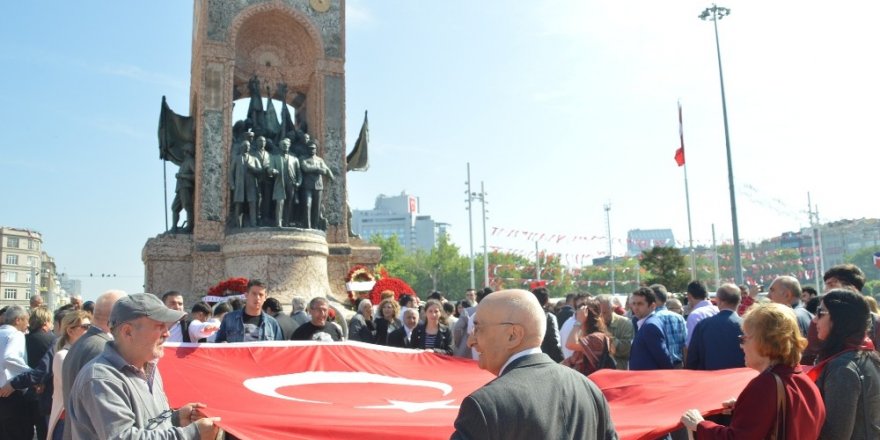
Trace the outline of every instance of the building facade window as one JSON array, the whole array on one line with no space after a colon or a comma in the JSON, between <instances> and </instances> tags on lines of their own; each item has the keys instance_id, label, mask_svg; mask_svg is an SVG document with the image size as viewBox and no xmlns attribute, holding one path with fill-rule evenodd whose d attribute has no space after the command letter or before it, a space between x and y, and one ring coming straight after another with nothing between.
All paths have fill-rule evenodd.
<instances>
[{"instance_id":1,"label":"building facade window","mask_svg":"<svg viewBox=\"0 0 880 440\"><path fill-rule=\"evenodd\" d=\"M33 267L37 265L37 261L36 257L32 256L28 256L27 259L27 265Z\"/></svg>"},{"instance_id":2,"label":"building facade window","mask_svg":"<svg viewBox=\"0 0 880 440\"><path fill-rule=\"evenodd\" d=\"M6 257L6 264L13 265L17 265L18 263L18 255L14 254L8 254Z\"/></svg>"},{"instance_id":3,"label":"building facade window","mask_svg":"<svg viewBox=\"0 0 880 440\"><path fill-rule=\"evenodd\" d=\"M33 250L37 249L37 245L34 239L28 239L28 248L29 250Z\"/></svg>"},{"instance_id":4,"label":"building facade window","mask_svg":"<svg viewBox=\"0 0 880 440\"><path fill-rule=\"evenodd\" d=\"M7 247L14 248L18 248L19 246L19 238L15 237L8 237L7 240Z\"/></svg>"},{"instance_id":5,"label":"building facade window","mask_svg":"<svg viewBox=\"0 0 880 440\"><path fill-rule=\"evenodd\" d=\"M16 293L17 289L12 288L8 288L4 290L4 299L16 299Z\"/></svg>"},{"instance_id":6,"label":"building facade window","mask_svg":"<svg viewBox=\"0 0 880 440\"><path fill-rule=\"evenodd\" d=\"M17 277L18 273L16 272L5 272L3 277L5 282L17 282Z\"/></svg>"},{"instance_id":7,"label":"building facade window","mask_svg":"<svg viewBox=\"0 0 880 440\"><path fill-rule=\"evenodd\" d=\"M32 281L32 277L31 273L26 273L25 282L27 283L31 283Z\"/></svg>"}]
</instances>

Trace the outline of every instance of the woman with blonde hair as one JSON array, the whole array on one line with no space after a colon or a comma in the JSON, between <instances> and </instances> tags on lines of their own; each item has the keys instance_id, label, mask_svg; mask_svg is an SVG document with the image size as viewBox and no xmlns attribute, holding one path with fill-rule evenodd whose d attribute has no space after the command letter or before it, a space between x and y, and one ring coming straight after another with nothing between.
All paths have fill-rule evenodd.
<instances>
[{"instance_id":1,"label":"woman with blonde hair","mask_svg":"<svg viewBox=\"0 0 880 440\"><path fill-rule=\"evenodd\" d=\"M64 404L62 390L62 364L71 346L91 327L91 314L81 310L71 310L61 320L61 327L56 345L56 352L52 362L53 384L54 388L52 399L52 405L49 420L47 440L58 439L62 438L64 419L63 420Z\"/></svg>"},{"instance_id":2,"label":"woman with blonde hair","mask_svg":"<svg viewBox=\"0 0 880 440\"><path fill-rule=\"evenodd\" d=\"M378 317L374 319L376 331L376 343L380 345L388 345L388 335L395 330L404 326L398 317L400 312L400 305L393 298L393 291L392 298L382 300L379 305L378 310Z\"/></svg>"},{"instance_id":3,"label":"woman with blonde hair","mask_svg":"<svg viewBox=\"0 0 880 440\"><path fill-rule=\"evenodd\" d=\"M692 409L684 413L681 420L687 429L696 432L696 439L814 439L818 437L826 416L824 403L818 389L811 379L804 374L799 365L801 354L808 341L801 336L793 308L774 303L755 304L746 314L742 324L743 334L739 339L745 355L746 366L759 371L759 375L749 382L737 399L723 402L722 406L732 414L730 425L725 426L704 420L698 410Z\"/></svg>"}]
</instances>

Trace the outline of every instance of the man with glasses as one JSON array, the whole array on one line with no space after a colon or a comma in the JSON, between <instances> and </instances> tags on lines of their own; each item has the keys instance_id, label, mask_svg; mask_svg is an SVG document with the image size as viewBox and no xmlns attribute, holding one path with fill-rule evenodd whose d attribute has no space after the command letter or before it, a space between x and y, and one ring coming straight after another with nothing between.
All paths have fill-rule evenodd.
<instances>
[{"instance_id":1,"label":"man with glasses","mask_svg":"<svg viewBox=\"0 0 880 440\"><path fill-rule=\"evenodd\" d=\"M208 418L201 412L205 405L200 403L191 403L172 411L163 389L163 382L156 364L164 353L163 345L169 334L169 327L183 317L186 313L168 308L156 296L148 293L141 293L121 298L114 304L109 322L114 341L108 342L100 355L81 370L73 384L67 406L67 424L71 425L72 439L152 438L213 439L219 430L214 423L220 418Z\"/></svg>"},{"instance_id":2,"label":"man with glasses","mask_svg":"<svg viewBox=\"0 0 880 440\"><path fill-rule=\"evenodd\" d=\"M505 290L491 294L480 303L474 316L474 332L468 337L468 343L473 350L480 353L479 367L499 376L464 399L454 425L456 430L451 439L534 439L541 438L564 439L617 439L606 400L597 386L581 373L557 363L540 351L546 324L546 315L534 295L524 290Z\"/></svg>"},{"instance_id":3,"label":"man with glasses","mask_svg":"<svg viewBox=\"0 0 880 440\"><path fill-rule=\"evenodd\" d=\"M325 298L319 297L314 297L309 304L309 312L312 319L308 322L299 326L293 334L292 340L319 341L340 341L344 339L342 333L334 323L328 321L329 309L329 303Z\"/></svg>"}]
</instances>

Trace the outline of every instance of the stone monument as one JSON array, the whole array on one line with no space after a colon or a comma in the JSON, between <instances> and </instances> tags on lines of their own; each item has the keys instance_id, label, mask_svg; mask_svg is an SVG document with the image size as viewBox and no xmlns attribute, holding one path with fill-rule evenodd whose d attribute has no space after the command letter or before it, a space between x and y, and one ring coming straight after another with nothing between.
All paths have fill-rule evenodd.
<instances>
[{"instance_id":1,"label":"stone monument","mask_svg":"<svg viewBox=\"0 0 880 440\"><path fill-rule=\"evenodd\" d=\"M345 116L345 51L344 0L195 0L189 118L174 115L163 100L160 134L161 158L179 164L183 162L181 152L188 141L194 146L194 178L190 211L186 211L186 227L173 229L148 240L143 249L146 291L159 294L170 289L182 291L190 304L205 293L210 286L231 277L259 278L269 283L269 294L288 304L291 297L333 296L341 301L346 298L344 279L350 267L359 264L373 266L379 262L380 251L349 235L346 181ZM267 200L259 198L256 209L246 201L235 204L230 186L230 168L235 160L254 165L238 170L259 182L258 194L265 194L267 175L268 161L261 159L279 153L282 141L304 159L313 150L328 170L317 177L323 186L312 210L286 206L283 223ZM232 123L233 100L251 97L247 120ZM283 103L280 125L276 119L272 98L263 110L262 91ZM238 146L245 139L250 145L247 159ZM237 223L231 220L241 213L248 221ZM271 111L272 119L254 118ZM295 110L292 118L288 113L288 104Z\"/></svg>"}]
</instances>

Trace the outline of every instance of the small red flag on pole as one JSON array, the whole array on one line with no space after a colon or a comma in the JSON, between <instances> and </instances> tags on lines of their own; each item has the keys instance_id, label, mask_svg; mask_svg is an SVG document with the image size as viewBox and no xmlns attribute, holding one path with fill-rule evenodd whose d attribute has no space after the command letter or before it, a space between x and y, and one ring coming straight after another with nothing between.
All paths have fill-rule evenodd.
<instances>
[{"instance_id":1,"label":"small red flag on pole","mask_svg":"<svg viewBox=\"0 0 880 440\"><path fill-rule=\"evenodd\" d=\"M678 166L683 166L685 163L684 142L683 137L683 129L682 114L682 110L680 102L678 104L678 113L680 129L679 131L680 137L680 148L676 150L675 155L675 160Z\"/></svg>"}]
</instances>

